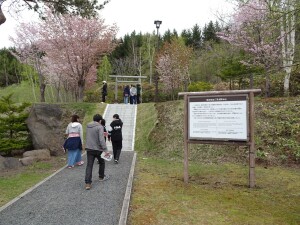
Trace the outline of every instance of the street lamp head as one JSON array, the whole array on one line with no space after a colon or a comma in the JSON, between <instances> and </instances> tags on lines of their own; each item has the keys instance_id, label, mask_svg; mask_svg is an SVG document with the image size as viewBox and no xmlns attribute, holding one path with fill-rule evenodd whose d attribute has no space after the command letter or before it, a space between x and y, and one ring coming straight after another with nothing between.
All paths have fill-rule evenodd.
<instances>
[{"instance_id":1,"label":"street lamp head","mask_svg":"<svg viewBox=\"0 0 300 225\"><path fill-rule=\"evenodd\" d=\"M159 29L159 28L162 23L162 21L156 20L155 19L154 24L155 24L157 29Z\"/></svg>"}]
</instances>

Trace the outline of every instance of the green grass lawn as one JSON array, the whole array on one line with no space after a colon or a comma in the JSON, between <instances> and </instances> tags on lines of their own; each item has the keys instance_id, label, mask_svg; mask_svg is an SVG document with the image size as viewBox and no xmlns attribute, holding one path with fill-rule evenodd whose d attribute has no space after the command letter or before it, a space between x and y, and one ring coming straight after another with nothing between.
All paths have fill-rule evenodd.
<instances>
[{"instance_id":1,"label":"green grass lawn","mask_svg":"<svg viewBox=\"0 0 300 225\"><path fill-rule=\"evenodd\" d=\"M23 81L19 84L14 84L4 88L0 88L0 97L13 93L13 97L12 98L14 102L26 102L33 103L40 102L40 94L39 87L37 86L33 86L27 81ZM45 90L45 99L47 103L56 103L57 93L56 89L48 85ZM60 99L59 97L60 102L68 102L72 101L72 96L64 91L65 90L61 90Z\"/></svg>"},{"instance_id":2,"label":"green grass lawn","mask_svg":"<svg viewBox=\"0 0 300 225\"><path fill-rule=\"evenodd\" d=\"M40 162L36 162L29 166L20 168L17 170L9 170L1 174L0 179L0 206L4 205L27 190L41 181L65 165L66 161L66 156L62 156L58 157L54 157L49 161Z\"/></svg>"},{"instance_id":3,"label":"green grass lawn","mask_svg":"<svg viewBox=\"0 0 300 225\"><path fill-rule=\"evenodd\" d=\"M187 224L251 224L300 224L300 177L299 170L295 169L286 169L278 167L270 168L257 167L256 172L257 176L256 181L257 187L251 190L247 186L248 182L247 178L248 170L247 166L232 164L216 164L206 165L193 163L190 167L190 181L186 186L183 181L183 165L179 162L171 162L167 160L159 160L155 158L145 158L140 156L137 163L136 174L131 204L130 219L130 225L151 224L178 225Z\"/></svg>"},{"instance_id":4,"label":"green grass lawn","mask_svg":"<svg viewBox=\"0 0 300 225\"><path fill-rule=\"evenodd\" d=\"M130 225L151 224L173 225L194 224L267 224L300 224L300 168L267 167L261 166L256 166L256 188L248 189L248 165L244 163L228 163L224 162L212 163L201 163L194 160L190 161L189 172L190 177L188 185L183 183L183 161L173 158L171 153L161 152L162 159L158 159L159 146L151 140L153 133L157 128L158 123L154 104L144 104L138 106L138 114L136 138L136 150L138 154L135 173L134 185L131 202L131 210L129 216ZM170 135L170 128L168 131L161 129L159 133L163 138ZM163 147L159 151L172 151L172 149ZM164 117L163 112L159 112L161 117ZM173 112L173 116L177 113Z\"/></svg>"}]
</instances>

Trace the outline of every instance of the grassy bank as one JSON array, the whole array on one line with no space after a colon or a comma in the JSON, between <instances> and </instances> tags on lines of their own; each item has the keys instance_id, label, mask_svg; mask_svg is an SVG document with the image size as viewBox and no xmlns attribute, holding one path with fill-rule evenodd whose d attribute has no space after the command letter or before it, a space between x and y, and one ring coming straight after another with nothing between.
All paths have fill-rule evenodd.
<instances>
[{"instance_id":1,"label":"grassy bank","mask_svg":"<svg viewBox=\"0 0 300 225\"><path fill-rule=\"evenodd\" d=\"M41 162L37 162L30 166L24 167L17 169L13 170L1 171L0 176L0 193L1 191L0 200L0 207L4 205L22 193L38 183L56 171L60 168L65 165L66 159L65 155L60 157L52 157L52 159L48 161Z\"/></svg>"},{"instance_id":2,"label":"grassy bank","mask_svg":"<svg viewBox=\"0 0 300 225\"><path fill-rule=\"evenodd\" d=\"M257 152L258 163L266 165L284 165L288 166L300 164L300 116L299 112L300 102L300 98L272 98L268 99L255 99L255 145ZM150 126L147 131L142 131L146 136L141 135L142 143L147 142L149 146L139 147L141 141L137 138L137 150L142 151L153 156L157 156L172 160L182 160L183 156L182 152L183 146L183 101L173 101L155 104L147 104L139 105L138 116L138 122L142 122L140 129L137 125L137 129L143 130L146 127ZM238 163L247 163L248 159L248 149L244 147L213 145L205 145L195 144L190 146L190 161L209 163L220 163L225 162ZM141 131L137 130L138 137Z\"/></svg>"},{"instance_id":3,"label":"grassy bank","mask_svg":"<svg viewBox=\"0 0 300 225\"><path fill-rule=\"evenodd\" d=\"M188 185L183 184L183 167L182 158L183 154L182 129L182 118L183 109L181 101L165 103L138 105L138 113L135 148L138 154L129 221L130 225L151 224L256 224L300 224L300 197L299 193L300 187L300 171L297 164L293 164L295 168L275 166L271 163L263 164L256 166L256 188L248 189L247 149L241 148L218 146L195 145L191 148L189 173L190 181ZM258 121L266 121L266 117L260 117ZM263 109L268 110L272 106L268 106ZM275 152L272 157L277 157ZM296 114L295 119L299 118Z\"/></svg>"},{"instance_id":4,"label":"grassy bank","mask_svg":"<svg viewBox=\"0 0 300 225\"><path fill-rule=\"evenodd\" d=\"M0 88L0 97L3 96L13 93L13 98L12 98L14 102L26 102L33 103L40 102L40 91L38 85L34 86L33 86L27 81L23 81L19 84L14 84L4 88ZM47 103L55 103L57 98L57 91L54 87L48 86L47 86L45 90L45 99ZM72 96L68 93L67 93L63 90L62 89L60 94L59 101L62 102L67 102L72 101Z\"/></svg>"}]
</instances>

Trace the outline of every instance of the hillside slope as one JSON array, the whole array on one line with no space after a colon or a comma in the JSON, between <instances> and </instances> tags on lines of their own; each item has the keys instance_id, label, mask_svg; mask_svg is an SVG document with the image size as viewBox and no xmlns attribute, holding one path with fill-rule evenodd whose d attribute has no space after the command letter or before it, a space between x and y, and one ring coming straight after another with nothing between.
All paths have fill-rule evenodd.
<instances>
[{"instance_id":1,"label":"hillside slope","mask_svg":"<svg viewBox=\"0 0 300 225\"><path fill-rule=\"evenodd\" d=\"M271 98L267 99L255 99L255 145L257 152L257 161L269 165L277 165L282 164L291 165L299 165L300 159L300 115L298 110L300 105L300 98ZM143 125L144 128L149 130L145 138L148 139L147 145L139 146L140 140L137 140L136 150L155 156L155 155L172 160L181 160L183 156L183 100L166 102L155 104L147 104L139 105L138 112L138 119L148 124ZM190 160L207 163L230 162L242 162L246 163L248 159L248 148L244 147L194 144L190 146ZM149 119L144 118L152 118L152 125L149 124Z\"/></svg>"}]
</instances>

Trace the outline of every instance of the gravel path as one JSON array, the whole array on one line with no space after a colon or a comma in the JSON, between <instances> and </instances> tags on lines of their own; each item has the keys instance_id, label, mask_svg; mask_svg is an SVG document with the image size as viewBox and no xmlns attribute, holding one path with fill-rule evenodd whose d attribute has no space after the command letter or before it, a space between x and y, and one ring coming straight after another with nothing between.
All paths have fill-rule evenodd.
<instances>
[{"instance_id":1,"label":"gravel path","mask_svg":"<svg viewBox=\"0 0 300 225\"><path fill-rule=\"evenodd\" d=\"M85 172L85 165L71 169L66 168L51 178L17 201L0 212L0 224L3 225L75 225L114 225L119 223L120 214L122 209L123 202L134 152L121 152L119 165L112 162L106 162L106 173L110 176L109 180L102 182L98 182L98 164L95 162L93 170L93 182L91 190L85 190L84 178Z\"/></svg>"},{"instance_id":2,"label":"gravel path","mask_svg":"<svg viewBox=\"0 0 300 225\"><path fill-rule=\"evenodd\" d=\"M119 113L124 122L125 139L124 150L121 154L119 164L114 164L114 161L106 162L105 174L110 176L109 180L102 182L98 181L98 170L99 166L95 160L93 171L93 181L91 190L85 190L85 185L84 181L86 164L71 169L65 168L26 194L21 198L10 203L1 208L0 213L0 225L99 225L118 225L120 220L120 224L126 224L127 215L132 183L131 182L133 174L130 175L131 167L135 165L133 146L135 122L136 106L112 104L107 106L107 112L105 118L109 122L112 117L112 113ZM86 163L86 155L82 158ZM110 151L112 147L108 144Z\"/></svg>"}]
</instances>

